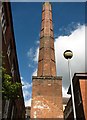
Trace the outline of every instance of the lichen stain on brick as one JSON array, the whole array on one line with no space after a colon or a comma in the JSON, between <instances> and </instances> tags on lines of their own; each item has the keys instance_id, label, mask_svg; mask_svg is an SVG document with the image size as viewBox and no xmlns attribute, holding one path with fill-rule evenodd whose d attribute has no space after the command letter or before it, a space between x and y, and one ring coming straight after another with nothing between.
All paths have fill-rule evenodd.
<instances>
[{"instance_id":1,"label":"lichen stain on brick","mask_svg":"<svg viewBox=\"0 0 87 120\"><path fill-rule=\"evenodd\" d=\"M35 110L34 112L34 118L37 118L36 114L37 115Z\"/></svg>"},{"instance_id":2,"label":"lichen stain on brick","mask_svg":"<svg viewBox=\"0 0 87 120\"><path fill-rule=\"evenodd\" d=\"M33 99L34 100L34 104L33 108L43 109L47 109L50 110L49 104L48 106L49 101L48 101L42 96L38 96Z\"/></svg>"},{"instance_id":3,"label":"lichen stain on brick","mask_svg":"<svg viewBox=\"0 0 87 120\"><path fill-rule=\"evenodd\" d=\"M48 105L42 101L35 101L35 106L33 108L46 109L50 109Z\"/></svg>"},{"instance_id":4,"label":"lichen stain on brick","mask_svg":"<svg viewBox=\"0 0 87 120\"><path fill-rule=\"evenodd\" d=\"M63 118L63 115L62 114L58 115L59 110L60 112L60 108L58 108L58 107L54 102L47 99L46 100L46 96L37 96L33 98L33 109L32 107L33 111L33 118L41 118L39 117L44 118L45 118L50 115L51 118L51 116L54 117L56 117L53 115L51 115L55 113L57 119L58 118Z\"/></svg>"}]
</instances>

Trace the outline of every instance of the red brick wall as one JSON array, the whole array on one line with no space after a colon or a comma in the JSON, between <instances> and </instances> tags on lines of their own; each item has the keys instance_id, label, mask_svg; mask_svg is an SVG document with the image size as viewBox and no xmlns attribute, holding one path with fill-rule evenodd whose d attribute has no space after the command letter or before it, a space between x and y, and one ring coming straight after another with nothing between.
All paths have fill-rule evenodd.
<instances>
[{"instance_id":1,"label":"red brick wall","mask_svg":"<svg viewBox=\"0 0 87 120\"><path fill-rule=\"evenodd\" d=\"M3 53L2 51L4 58L3 56L2 63L3 61L3 66L6 70L7 73L11 75L11 69L13 62L15 63L14 74L14 76L12 80L15 82L18 81L16 82L21 82L20 80L20 76L19 71L17 58L16 51L15 41L13 29L13 24L12 20L11 11L10 3L8 2L3 2L3 6L5 18L7 24L6 25L6 31L4 34L2 29L2 49ZM19 100L15 100L14 113L16 110L15 118L22 118L22 113L23 111L23 116L25 119L25 109L23 96L22 89L22 87L19 92L21 96L21 99ZM8 114L9 120L11 116L10 115L12 113L11 106L12 108L13 106L13 105L10 101L10 105L11 107L9 107L9 115ZM11 47L10 52L11 52L9 57L8 58L7 52L9 44L11 45ZM5 106L5 102L2 103L2 109L3 107L2 112L2 117L3 115ZM9 60L10 58L10 62Z\"/></svg>"},{"instance_id":2,"label":"red brick wall","mask_svg":"<svg viewBox=\"0 0 87 120\"><path fill-rule=\"evenodd\" d=\"M80 82L81 96L82 94L83 107L86 120L87 120L87 94L86 96L87 90L87 80L81 79Z\"/></svg>"},{"instance_id":3,"label":"red brick wall","mask_svg":"<svg viewBox=\"0 0 87 120\"><path fill-rule=\"evenodd\" d=\"M62 81L60 77L34 77L33 80L32 93L32 97L31 112L31 118L63 118L63 113L62 98Z\"/></svg>"}]
</instances>

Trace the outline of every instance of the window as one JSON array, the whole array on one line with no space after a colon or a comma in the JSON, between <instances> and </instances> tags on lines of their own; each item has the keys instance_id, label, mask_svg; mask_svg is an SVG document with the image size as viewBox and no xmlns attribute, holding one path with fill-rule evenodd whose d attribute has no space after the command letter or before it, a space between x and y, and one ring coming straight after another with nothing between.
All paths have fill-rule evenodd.
<instances>
[{"instance_id":1,"label":"window","mask_svg":"<svg viewBox=\"0 0 87 120\"><path fill-rule=\"evenodd\" d=\"M1 22L3 34L5 34L6 30L6 22L4 10L3 5L2 3L1 10Z\"/></svg>"},{"instance_id":2,"label":"window","mask_svg":"<svg viewBox=\"0 0 87 120\"><path fill-rule=\"evenodd\" d=\"M12 120L13 119L14 111L14 105L12 108L11 119Z\"/></svg>"},{"instance_id":3,"label":"window","mask_svg":"<svg viewBox=\"0 0 87 120\"><path fill-rule=\"evenodd\" d=\"M3 5L4 7L4 11L6 22L7 27L9 24L9 18L7 6L6 2L5 1Z\"/></svg>"},{"instance_id":4,"label":"window","mask_svg":"<svg viewBox=\"0 0 87 120\"><path fill-rule=\"evenodd\" d=\"M11 39L8 45L7 52L9 63L10 65L11 63L10 59L12 58L10 58L11 54L12 48Z\"/></svg>"},{"instance_id":5,"label":"window","mask_svg":"<svg viewBox=\"0 0 87 120\"><path fill-rule=\"evenodd\" d=\"M14 67L13 63L11 69L12 77L14 77Z\"/></svg>"},{"instance_id":6,"label":"window","mask_svg":"<svg viewBox=\"0 0 87 120\"><path fill-rule=\"evenodd\" d=\"M8 58L10 56L11 52L11 45L9 43L7 51Z\"/></svg>"},{"instance_id":7,"label":"window","mask_svg":"<svg viewBox=\"0 0 87 120\"><path fill-rule=\"evenodd\" d=\"M9 106L10 101L8 100L6 100L4 111L4 113L3 117L6 118L7 118Z\"/></svg>"}]
</instances>

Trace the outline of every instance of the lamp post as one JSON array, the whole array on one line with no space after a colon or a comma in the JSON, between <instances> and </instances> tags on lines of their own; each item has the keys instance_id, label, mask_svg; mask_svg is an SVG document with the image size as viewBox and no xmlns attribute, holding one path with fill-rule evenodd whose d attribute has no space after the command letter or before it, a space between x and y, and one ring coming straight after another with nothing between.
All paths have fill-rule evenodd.
<instances>
[{"instance_id":1,"label":"lamp post","mask_svg":"<svg viewBox=\"0 0 87 120\"><path fill-rule=\"evenodd\" d=\"M68 61L68 63L69 75L71 87L72 102L73 108L74 120L76 120L76 114L75 105L74 96L73 85L71 73L70 60L73 56L73 52L70 50L66 50L63 55L64 55L64 56Z\"/></svg>"}]
</instances>

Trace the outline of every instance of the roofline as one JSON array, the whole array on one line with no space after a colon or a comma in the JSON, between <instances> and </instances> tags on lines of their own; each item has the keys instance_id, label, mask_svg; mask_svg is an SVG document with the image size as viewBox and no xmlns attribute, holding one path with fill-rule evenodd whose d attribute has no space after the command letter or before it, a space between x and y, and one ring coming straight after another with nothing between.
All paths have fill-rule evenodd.
<instances>
[{"instance_id":1,"label":"roofline","mask_svg":"<svg viewBox=\"0 0 87 120\"><path fill-rule=\"evenodd\" d=\"M72 79L72 80L74 83L75 84L77 80L83 79L87 79L87 72L83 73L74 73L74 75ZM68 90L67 94L71 94L71 84L68 89ZM75 78L75 82L74 80Z\"/></svg>"}]
</instances>

